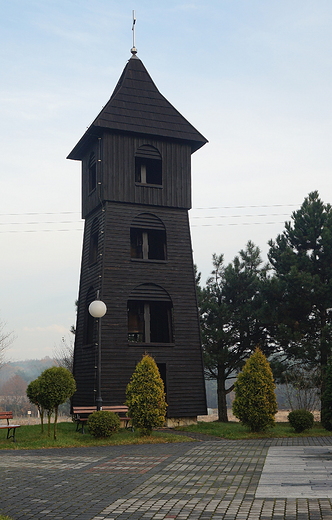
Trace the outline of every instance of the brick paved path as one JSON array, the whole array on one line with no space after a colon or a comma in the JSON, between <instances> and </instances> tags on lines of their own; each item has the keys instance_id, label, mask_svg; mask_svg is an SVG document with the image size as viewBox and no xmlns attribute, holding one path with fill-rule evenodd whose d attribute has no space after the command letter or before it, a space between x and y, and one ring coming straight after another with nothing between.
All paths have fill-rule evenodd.
<instances>
[{"instance_id":1,"label":"brick paved path","mask_svg":"<svg viewBox=\"0 0 332 520\"><path fill-rule=\"evenodd\" d=\"M332 474L330 463L332 459L332 438L304 438L300 439L277 439L254 441L209 440L186 443L133 446L40 450L0 451L0 512L11 516L15 520L25 519L136 520L190 519L210 520L332 520ZM295 489L300 474L302 479L300 490ZM274 465L274 460L279 462L282 455L284 462ZM304 448L292 450L291 445ZM302 469L296 464L300 457ZM268 454L268 461L263 472L264 465ZM291 460L291 465L287 468L287 460ZM311 477L318 474L318 480Z\"/></svg>"}]
</instances>

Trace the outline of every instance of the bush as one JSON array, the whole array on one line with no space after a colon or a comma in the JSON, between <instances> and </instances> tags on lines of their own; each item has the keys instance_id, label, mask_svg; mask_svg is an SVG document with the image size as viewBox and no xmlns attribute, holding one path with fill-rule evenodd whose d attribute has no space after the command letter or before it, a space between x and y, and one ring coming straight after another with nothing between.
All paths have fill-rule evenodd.
<instances>
[{"instance_id":1,"label":"bush","mask_svg":"<svg viewBox=\"0 0 332 520\"><path fill-rule=\"evenodd\" d=\"M314 423L314 415L307 410L301 409L303 410L294 410L288 414L288 419L291 426L295 429L296 433L300 433L304 431L313 427Z\"/></svg>"},{"instance_id":2,"label":"bush","mask_svg":"<svg viewBox=\"0 0 332 520\"><path fill-rule=\"evenodd\" d=\"M55 413L54 422L54 438L56 441L58 410L59 406L72 396L76 390L76 382L71 372L63 367L52 367L43 371L41 375L36 380L31 382L27 388L27 394L29 399L33 404L37 405L40 410L46 410L48 417L48 435L50 435L50 425L51 415ZM41 414L42 429L43 431L43 418Z\"/></svg>"},{"instance_id":3,"label":"bush","mask_svg":"<svg viewBox=\"0 0 332 520\"><path fill-rule=\"evenodd\" d=\"M97 411L91 414L88 419L88 426L90 434L96 437L110 437L114 433L118 432L120 425L120 420L117 414L108 411L104 411L100 410L102 411Z\"/></svg>"},{"instance_id":4,"label":"bush","mask_svg":"<svg viewBox=\"0 0 332 520\"><path fill-rule=\"evenodd\" d=\"M235 398L233 404L233 412L236 417L253 432L265 431L269 427L275 426L275 420L274 416L277 411L277 403L275 393L275 386L271 368L265 356L258 347L246 362L235 383Z\"/></svg>"},{"instance_id":5,"label":"bush","mask_svg":"<svg viewBox=\"0 0 332 520\"><path fill-rule=\"evenodd\" d=\"M129 409L128 413L132 420L133 426L139 429L142 436L147 436L151 434L153 428L160 427L164 425L167 405L165 399L164 385L157 366L153 358L148 355L144 355L142 359L137 365L126 390L126 404Z\"/></svg>"}]
</instances>

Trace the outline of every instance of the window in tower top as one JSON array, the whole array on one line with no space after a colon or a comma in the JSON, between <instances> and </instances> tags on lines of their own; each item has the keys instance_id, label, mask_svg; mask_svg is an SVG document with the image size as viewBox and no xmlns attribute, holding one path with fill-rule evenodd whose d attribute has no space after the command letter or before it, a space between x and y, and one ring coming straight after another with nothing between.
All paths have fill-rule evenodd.
<instances>
[{"instance_id":1,"label":"window in tower top","mask_svg":"<svg viewBox=\"0 0 332 520\"><path fill-rule=\"evenodd\" d=\"M162 186L162 162L161 157L159 151L155 147L148 145L143 145L136 151L135 158L135 182L139 184L145 185L149 185Z\"/></svg>"}]
</instances>

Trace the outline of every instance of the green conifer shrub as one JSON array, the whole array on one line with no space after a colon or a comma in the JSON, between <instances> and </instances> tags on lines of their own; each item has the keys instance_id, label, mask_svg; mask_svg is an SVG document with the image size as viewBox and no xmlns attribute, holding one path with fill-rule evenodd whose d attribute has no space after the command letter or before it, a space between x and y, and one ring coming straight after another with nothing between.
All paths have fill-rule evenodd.
<instances>
[{"instance_id":1,"label":"green conifer shrub","mask_svg":"<svg viewBox=\"0 0 332 520\"><path fill-rule=\"evenodd\" d=\"M243 425L248 426L252 432L259 432L275 425L275 415L277 411L277 403L275 393L275 386L271 368L265 356L258 347L246 362L235 383L235 398L233 404L233 414L241 421Z\"/></svg>"},{"instance_id":2,"label":"green conifer shrub","mask_svg":"<svg viewBox=\"0 0 332 520\"><path fill-rule=\"evenodd\" d=\"M321 397L321 422L323 427L328 431L332 431L332 361L330 358L325 371L324 382L324 390Z\"/></svg>"},{"instance_id":3,"label":"green conifer shrub","mask_svg":"<svg viewBox=\"0 0 332 520\"><path fill-rule=\"evenodd\" d=\"M292 411L288 414L288 418L290 425L294 428L296 433L300 433L304 431L313 427L314 423L314 415L307 410L303 409L301 410L296 410Z\"/></svg>"},{"instance_id":4,"label":"green conifer shrub","mask_svg":"<svg viewBox=\"0 0 332 520\"><path fill-rule=\"evenodd\" d=\"M153 358L146 354L138 364L126 389L126 404L128 407L128 413L132 420L133 426L139 429L141 435L146 436L151 435L152 429L164 425L167 405L165 399L164 385L157 366Z\"/></svg>"},{"instance_id":5,"label":"green conifer shrub","mask_svg":"<svg viewBox=\"0 0 332 520\"><path fill-rule=\"evenodd\" d=\"M118 415L112 412L100 410L92 413L88 418L87 425L88 423L89 433L95 437L110 437L114 433L118 432L120 427L120 420Z\"/></svg>"}]
</instances>

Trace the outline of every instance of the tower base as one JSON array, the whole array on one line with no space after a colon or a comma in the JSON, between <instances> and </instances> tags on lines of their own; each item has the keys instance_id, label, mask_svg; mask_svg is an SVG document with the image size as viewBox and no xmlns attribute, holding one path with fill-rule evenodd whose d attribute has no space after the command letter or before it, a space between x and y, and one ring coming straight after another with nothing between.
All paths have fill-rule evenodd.
<instances>
[{"instance_id":1,"label":"tower base","mask_svg":"<svg viewBox=\"0 0 332 520\"><path fill-rule=\"evenodd\" d=\"M167 418L166 421L166 426L170 428L172 428L180 426L188 426L193 424L197 424L197 416L193 416L195 417L185 417Z\"/></svg>"}]
</instances>

